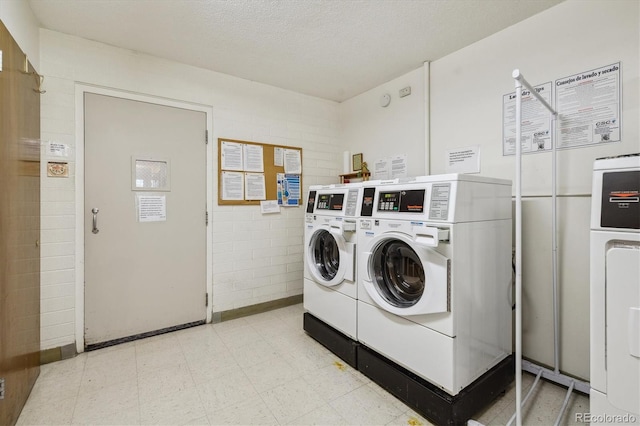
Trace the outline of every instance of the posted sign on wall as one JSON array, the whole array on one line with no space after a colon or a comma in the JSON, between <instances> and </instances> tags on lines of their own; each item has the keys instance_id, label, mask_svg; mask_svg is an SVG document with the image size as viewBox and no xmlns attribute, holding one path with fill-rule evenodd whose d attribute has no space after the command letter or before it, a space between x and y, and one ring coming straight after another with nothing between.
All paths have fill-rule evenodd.
<instances>
[{"instance_id":1,"label":"posted sign on wall","mask_svg":"<svg viewBox=\"0 0 640 426\"><path fill-rule=\"evenodd\" d=\"M522 153L529 153L541 151L551 150L552 121L550 112L535 97L527 88L522 90L522 108L521 145ZM515 155L516 125L516 94L514 92L503 96L503 155ZM552 91L552 84L551 82L533 87L548 103L551 103Z\"/></svg>"},{"instance_id":2,"label":"posted sign on wall","mask_svg":"<svg viewBox=\"0 0 640 426\"><path fill-rule=\"evenodd\" d=\"M138 222L155 222L166 221L167 218L166 213L166 195L147 195L137 194Z\"/></svg>"},{"instance_id":3,"label":"posted sign on wall","mask_svg":"<svg viewBox=\"0 0 640 426\"><path fill-rule=\"evenodd\" d=\"M556 142L556 149L564 149L597 145L621 140L621 62L554 80L554 84L547 83L533 87L548 103L554 105L557 115L555 121L550 113L527 89L523 89L522 94L521 149L523 154L549 151ZM515 155L515 92L503 96L503 156Z\"/></svg>"},{"instance_id":4,"label":"posted sign on wall","mask_svg":"<svg viewBox=\"0 0 640 426\"><path fill-rule=\"evenodd\" d=\"M620 108L621 102L620 63L618 63L566 77L556 81L556 109L559 115L558 122L558 148L568 148L609 142L620 141Z\"/></svg>"}]
</instances>

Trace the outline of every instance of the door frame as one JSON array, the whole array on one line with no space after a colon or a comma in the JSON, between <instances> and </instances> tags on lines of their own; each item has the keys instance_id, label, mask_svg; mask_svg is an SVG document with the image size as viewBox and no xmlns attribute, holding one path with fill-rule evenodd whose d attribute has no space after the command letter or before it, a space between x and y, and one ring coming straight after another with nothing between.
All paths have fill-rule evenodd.
<instances>
[{"instance_id":1,"label":"door frame","mask_svg":"<svg viewBox=\"0 0 640 426\"><path fill-rule=\"evenodd\" d=\"M213 165L214 145L211 141L213 133L213 107L199 104L110 88L81 83L75 83L75 124L76 156L75 191L76 195L75 248L75 329L76 350L79 353L84 352L85 305L84 301L85 293L85 223L84 219L85 185L85 171L84 156L85 150L84 127L84 94L89 93L110 96L128 100L137 101L206 113L206 127L209 137L206 147L206 208L211 216L213 209ZM209 303L206 309L206 322L210 323L212 319L213 270L211 261L212 256L213 226L206 226L206 291Z\"/></svg>"}]
</instances>

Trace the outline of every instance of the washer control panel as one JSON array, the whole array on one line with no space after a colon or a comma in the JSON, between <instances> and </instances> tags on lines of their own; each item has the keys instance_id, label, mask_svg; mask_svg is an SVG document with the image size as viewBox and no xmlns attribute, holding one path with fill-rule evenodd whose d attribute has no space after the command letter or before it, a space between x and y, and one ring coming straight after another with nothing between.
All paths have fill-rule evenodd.
<instances>
[{"instance_id":1,"label":"washer control panel","mask_svg":"<svg viewBox=\"0 0 640 426\"><path fill-rule=\"evenodd\" d=\"M425 189L418 189L414 190L384 191L380 192L378 200L377 211L384 212L403 212L422 213L424 210Z\"/></svg>"}]
</instances>

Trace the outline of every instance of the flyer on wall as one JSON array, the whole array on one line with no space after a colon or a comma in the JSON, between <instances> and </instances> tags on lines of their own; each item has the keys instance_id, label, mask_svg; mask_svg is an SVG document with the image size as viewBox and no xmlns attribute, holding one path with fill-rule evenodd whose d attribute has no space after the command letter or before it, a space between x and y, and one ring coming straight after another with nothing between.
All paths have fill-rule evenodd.
<instances>
[{"instance_id":1,"label":"flyer on wall","mask_svg":"<svg viewBox=\"0 0 640 426\"><path fill-rule=\"evenodd\" d=\"M222 200L233 200L237 201L244 200L244 178L243 173L239 172L223 172L221 181L222 189Z\"/></svg>"},{"instance_id":2,"label":"flyer on wall","mask_svg":"<svg viewBox=\"0 0 640 426\"><path fill-rule=\"evenodd\" d=\"M541 102L526 88L522 90L521 148L522 154L547 151L552 150L552 116ZM513 92L503 96L503 156L515 155L516 125L515 115L516 111L516 93ZM551 105L552 83L548 82L533 88Z\"/></svg>"},{"instance_id":3,"label":"flyer on wall","mask_svg":"<svg viewBox=\"0 0 640 426\"><path fill-rule=\"evenodd\" d=\"M301 195L300 175L294 174L289 174L277 173L277 200L278 204L287 207L298 206Z\"/></svg>"},{"instance_id":4,"label":"flyer on wall","mask_svg":"<svg viewBox=\"0 0 640 426\"><path fill-rule=\"evenodd\" d=\"M266 191L265 178L263 173L245 173L245 182L244 186L245 190L244 200L266 200Z\"/></svg>"},{"instance_id":5,"label":"flyer on wall","mask_svg":"<svg viewBox=\"0 0 640 426\"><path fill-rule=\"evenodd\" d=\"M621 62L576 74L556 80L556 111L558 112L557 137L559 149L585 146L620 141L621 117Z\"/></svg>"},{"instance_id":6,"label":"flyer on wall","mask_svg":"<svg viewBox=\"0 0 640 426\"><path fill-rule=\"evenodd\" d=\"M243 145L239 143L234 142L222 141L221 146L221 168L224 170L243 171Z\"/></svg>"}]
</instances>

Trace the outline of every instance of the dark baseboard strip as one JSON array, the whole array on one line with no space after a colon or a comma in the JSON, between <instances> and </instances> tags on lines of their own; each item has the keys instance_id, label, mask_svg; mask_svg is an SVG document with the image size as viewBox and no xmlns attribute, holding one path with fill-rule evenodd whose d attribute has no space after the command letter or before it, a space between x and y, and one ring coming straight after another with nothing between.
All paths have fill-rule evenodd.
<instances>
[{"instance_id":1,"label":"dark baseboard strip","mask_svg":"<svg viewBox=\"0 0 640 426\"><path fill-rule=\"evenodd\" d=\"M67 345L40 351L40 364L42 365L67 359L75 357L77 355L75 342Z\"/></svg>"},{"instance_id":2,"label":"dark baseboard strip","mask_svg":"<svg viewBox=\"0 0 640 426\"><path fill-rule=\"evenodd\" d=\"M153 331L138 334L109 341L86 345L85 349L87 352L112 346L145 338L159 335L205 324L206 320L202 320L165 328Z\"/></svg>"},{"instance_id":3,"label":"dark baseboard strip","mask_svg":"<svg viewBox=\"0 0 640 426\"><path fill-rule=\"evenodd\" d=\"M302 294L257 304L230 310L213 313L212 323L218 323L261 313L297 304L302 303L303 299Z\"/></svg>"}]
</instances>

